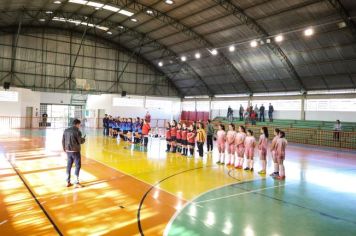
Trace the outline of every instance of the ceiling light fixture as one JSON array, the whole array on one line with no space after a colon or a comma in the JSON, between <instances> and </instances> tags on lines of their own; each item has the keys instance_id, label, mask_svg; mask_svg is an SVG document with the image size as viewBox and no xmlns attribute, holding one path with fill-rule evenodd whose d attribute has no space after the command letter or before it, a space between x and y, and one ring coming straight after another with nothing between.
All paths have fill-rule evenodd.
<instances>
[{"instance_id":1,"label":"ceiling light fixture","mask_svg":"<svg viewBox=\"0 0 356 236\"><path fill-rule=\"evenodd\" d=\"M45 20L46 19L42 18L38 20L41 22L44 22Z\"/></svg>"},{"instance_id":2,"label":"ceiling light fixture","mask_svg":"<svg viewBox=\"0 0 356 236\"><path fill-rule=\"evenodd\" d=\"M163 66L163 62L161 61L157 64L161 67Z\"/></svg>"},{"instance_id":3,"label":"ceiling light fixture","mask_svg":"<svg viewBox=\"0 0 356 236\"><path fill-rule=\"evenodd\" d=\"M63 2L59 1L54 1L55 4L61 4Z\"/></svg>"},{"instance_id":4,"label":"ceiling light fixture","mask_svg":"<svg viewBox=\"0 0 356 236\"><path fill-rule=\"evenodd\" d=\"M108 31L107 34L112 35L112 32L110 31Z\"/></svg>"},{"instance_id":5,"label":"ceiling light fixture","mask_svg":"<svg viewBox=\"0 0 356 236\"><path fill-rule=\"evenodd\" d=\"M134 18L130 19L132 22L137 22L138 20Z\"/></svg>"},{"instance_id":6,"label":"ceiling light fixture","mask_svg":"<svg viewBox=\"0 0 356 236\"><path fill-rule=\"evenodd\" d=\"M258 45L257 41L255 40L253 41L251 41L250 44L251 47L257 47Z\"/></svg>"},{"instance_id":7,"label":"ceiling light fixture","mask_svg":"<svg viewBox=\"0 0 356 236\"><path fill-rule=\"evenodd\" d=\"M181 61L185 62L187 58L185 57L187 56L182 56L181 59Z\"/></svg>"},{"instance_id":8,"label":"ceiling light fixture","mask_svg":"<svg viewBox=\"0 0 356 236\"><path fill-rule=\"evenodd\" d=\"M200 59L201 57L201 55L198 51L195 55L196 60L197 59Z\"/></svg>"},{"instance_id":9,"label":"ceiling light fixture","mask_svg":"<svg viewBox=\"0 0 356 236\"><path fill-rule=\"evenodd\" d=\"M284 39L283 35L277 35L275 38L275 42L282 42Z\"/></svg>"},{"instance_id":10,"label":"ceiling light fixture","mask_svg":"<svg viewBox=\"0 0 356 236\"><path fill-rule=\"evenodd\" d=\"M44 13L49 14L53 14L53 12L51 11L47 11Z\"/></svg>"},{"instance_id":11,"label":"ceiling light fixture","mask_svg":"<svg viewBox=\"0 0 356 236\"><path fill-rule=\"evenodd\" d=\"M172 0L165 0L165 3L169 5L175 4L174 3L174 1Z\"/></svg>"},{"instance_id":12,"label":"ceiling light fixture","mask_svg":"<svg viewBox=\"0 0 356 236\"><path fill-rule=\"evenodd\" d=\"M314 33L314 29L313 28L309 28L304 31L304 35L308 37L313 35Z\"/></svg>"},{"instance_id":13,"label":"ceiling light fixture","mask_svg":"<svg viewBox=\"0 0 356 236\"><path fill-rule=\"evenodd\" d=\"M211 54L215 56L216 55L218 54L218 51L215 49L214 48L211 52Z\"/></svg>"},{"instance_id":14,"label":"ceiling light fixture","mask_svg":"<svg viewBox=\"0 0 356 236\"><path fill-rule=\"evenodd\" d=\"M150 15L154 14L153 13L153 11L151 10L147 10L146 13Z\"/></svg>"},{"instance_id":15,"label":"ceiling light fixture","mask_svg":"<svg viewBox=\"0 0 356 236\"><path fill-rule=\"evenodd\" d=\"M233 45L229 47L229 51L232 52L236 51L235 50L235 45L234 47Z\"/></svg>"}]
</instances>

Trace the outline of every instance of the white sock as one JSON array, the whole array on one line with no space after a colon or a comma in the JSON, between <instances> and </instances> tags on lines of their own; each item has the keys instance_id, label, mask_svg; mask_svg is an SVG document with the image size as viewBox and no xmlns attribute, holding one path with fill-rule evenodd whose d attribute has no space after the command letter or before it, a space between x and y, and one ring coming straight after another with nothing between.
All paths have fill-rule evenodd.
<instances>
[{"instance_id":1,"label":"white sock","mask_svg":"<svg viewBox=\"0 0 356 236\"><path fill-rule=\"evenodd\" d=\"M250 169L254 168L253 167L254 161L252 159L250 162Z\"/></svg>"},{"instance_id":2,"label":"white sock","mask_svg":"<svg viewBox=\"0 0 356 236\"><path fill-rule=\"evenodd\" d=\"M285 176L285 168L283 164L281 165L279 165L279 176Z\"/></svg>"},{"instance_id":3,"label":"white sock","mask_svg":"<svg viewBox=\"0 0 356 236\"><path fill-rule=\"evenodd\" d=\"M247 167L250 168L250 159L247 159Z\"/></svg>"},{"instance_id":4,"label":"white sock","mask_svg":"<svg viewBox=\"0 0 356 236\"><path fill-rule=\"evenodd\" d=\"M230 154L230 164L233 165L234 163L234 154Z\"/></svg>"},{"instance_id":5,"label":"white sock","mask_svg":"<svg viewBox=\"0 0 356 236\"><path fill-rule=\"evenodd\" d=\"M245 159L240 157L239 160L239 166L243 166L244 160Z\"/></svg>"},{"instance_id":6,"label":"white sock","mask_svg":"<svg viewBox=\"0 0 356 236\"><path fill-rule=\"evenodd\" d=\"M279 172L279 167L278 163L274 163L274 172Z\"/></svg>"},{"instance_id":7,"label":"white sock","mask_svg":"<svg viewBox=\"0 0 356 236\"><path fill-rule=\"evenodd\" d=\"M263 169L265 172L266 168L266 160L261 160L262 167L262 171Z\"/></svg>"}]
</instances>

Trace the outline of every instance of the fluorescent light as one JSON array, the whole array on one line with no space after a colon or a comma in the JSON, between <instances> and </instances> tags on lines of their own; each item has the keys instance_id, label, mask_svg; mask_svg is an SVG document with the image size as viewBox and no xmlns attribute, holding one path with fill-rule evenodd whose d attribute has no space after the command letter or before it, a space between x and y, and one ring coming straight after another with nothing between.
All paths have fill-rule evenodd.
<instances>
[{"instance_id":1,"label":"fluorescent light","mask_svg":"<svg viewBox=\"0 0 356 236\"><path fill-rule=\"evenodd\" d=\"M165 3L170 5L174 4L174 1L172 0L165 0Z\"/></svg>"},{"instance_id":2,"label":"fluorescent light","mask_svg":"<svg viewBox=\"0 0 356 236\"><path fill-rule=\"evenodd\" d=\"M38 20L41 22L44 22L46 20L42 18Z\"/></svg>"},{"instance_id":3,"label":"fluorescent light","mask_svg":"<svg viewBox=\"0 0 356 236\"><path fill-rule=\"evenodd\" d=\"M49 14L53 14L53 12L51 11L47 11L44 13Z\"/></svg>"},{"instance_id":4,"label":"fluorescent light","mask_svg":"<svg viewBox=\"0 0 356 236\"><path fill-rule=\"evenodd\" d=\"M271 39L266 39L266 43L268 44L271 43Z\"/></svg>"},{"instance_id":5,"label":"fluorescent light","mask_svg":"<svg viewBox=\"0 0 356 236\"><path fill-rule=\"evenodd\" d=\"M85 5L90 6L97 8L101 8L105 5L104 4L90 1Z\"/></svg>"},{"instance_id":6,"label":"fluorescent light","mask_svg":"<svg viewBox=\"0 0 356 236\"><path fill-rule=\"evenodd\" d=\"M153 11L151 10L147 10L146 13L150 15L154 14L153 13Z\"/></svg>"},{"instance_id":7,"label":"fluorescent light","mask_svg":"<svg viewBox=\"0 0 356 236\"><path fill-rule=\"evenodd\" d=\"M163 62L159 62L158 64L161 68L163 66Z\"/></svg>"},{"instance_id":8,"label":"fluorescent light","mask_svg":"<svg viewBox=\"0 0 356 236\"><path fill-rule=\"evenodd\" d=\"M200 95L198 96L186 96L183 98L188 99L207 99L210 97L207 95Z\"/></svg>"},{"instance_id":9,"label":"fluorescent light","mask_svg":"<svg viewBox=\"0 0 356 236\"><path fill-rule=\"evenodd\" d=\"M308 37L308 36L312 36L314 33L314 29L313 28L309 28L304 31L304 35Z\"/></svg>"},{"instance_id":10,"label":"fluorescent light","mask_svg":"<svg viewBox=\"0 0 356 236\"><path fill-rule=\"evenodd\" d=\"M279 35L275 37L275 41L278 42L282 42L284 39L283 35Z\"/></svg>"},{"instance_id":11,"label":"fluorescent light","mask_svg":"<svg viewBox=\"0 0 356 236\"><path fill-rule=\"evenodd\" d=\"M250 44L251 47L257 47L258 45L257 41L255 40L253 41L251 41Z\"/></svg>"},{"instance_id":12,"label":"fluorescent light","mask_svg":"<svg viewBox=\"0 0 356 236\"><path fill-rule=\"evenodd\" d=\"M279 96L286 96L301 95L301 92L299 91L293 91L289 92L279 92L263 93L254 93L253 96L256 97L262 97Z\"/></svg>"},{"instance_id":13,"label":"fluorescent light","mask_svg":"<svg viewBox=\"0 0 356 236\"><path fill-rule=\"evenodd\" d=\"M137 22L138 20L134 18L130 19L132 22Z\"/></svg>"},{"instance_id":14,"label":"fluorescent light","mask_svg":"<svg viewBox=\"0 0 356 236\"><path fill-rule=\"evenodd\" d=\"M195 55L196 60L197 59L200 59L201 57L201 55L198 51Z\"/></svg>"},{"instance_id":15,"label":"fluorescent light","mask_svg":"<svg viewBox=\"0 0 356 236\"><path fill-rule=\"evenodd\" d=\"M323 94L352 94L356 93L356 89L342 89L340 90L317 90L309 91L306 93L312 95Z\"/></svg>"},{"instance_id":16,"label":"fluorescent light","mask_svg":"<svg viewBox=\"0 0 356 236\"><path fill-rule=\"evenodd\" d=\"M212 55L217 55L218 53L219 52L215 49L214 48L211 52Z\"/></svg>"},{"instance_id":17,"label":"fluorescent light","mask_svg":"<svg viewBox=\"0 0 356 236\"><path fill-rule=\"evenodd\" d=\"M82 0L69 0L70 3L73 3L85 5L89 2L88 1Z\"/></svg>"},{"instance_id":18,"label":"fluorescent light","mask_svg":"<svg viewBox=\"0 0 356 236\"><path fill-rule=\"evenodd\" d=\"M185 57L187 56L182 56L181 59L181 61L185 62L187 58Z\"/></svg>"},{"instance_id":19,"label":"fluorescent light","mask_svg":"<svg viewBox=\"0 0 356 236\"><path fill-rule=\"evenodd\" d=\"M104 8L103 9L114 12L117 12L121 9L113 6L107 5L106 5L102 7Z\"/></svg>"},{"instance_id":20,"label":"fluorescent light","mask_svg":"<svg viewBox=\"0 0 356 236\"><path fill-rule=\"evenodd\" d=\"M135 14L126 10L120 10L118 13L131 17L133 15Z\"/></svg>"},{"instance_id":21,"label":"fluorescent light","mask_svg":"<svg viewBox=\"0 0 356 236\"><path fill-rule=\"evenodd\" d=\"M94 26L97 28L104 31L108 31L110 29L108 27L97 25L98 26ZM113 33L111 32L110 32L111 34ZM108 33L109 35L109 32Z\"/></svg>"},{"instance_id":22,"label":"fluorescent light","mask_svg":"<svg viewBox=\"0 0 356 236\"><path fill-rule=\"evenodd\" d=\"M124 29L124 26L119 25L118 28L123 29Z\"/></svg>"},{"instance_id":23,"label":"fluorescent light","mask_svg":"<svg viewBox=\"0 0 356 236\"><path fill-rule=\"evenodd\" d=\"M107 34L112 35L112 32L108 31Z\"/></svg>"},{"instance_id":24,"label":"fluorescent light","mask_svg":"<svg viewBox=\"0 0 356 236\"><path fill-rule=\"evenodd\" d=\"M229 47L229 51L232 52L236 51L235 50L235 45L234 47L233 45Z\"/></svg>"},{"instance_id":25,"label":"fluorescent light","mask_svg":"<svg viewBox=\"0 0 356 236\"><path fill-rule=\"evenodd\" d=\"M247 97L250 95L244 94L222 94L220 95L214 95L214 97L219 98L226 98L241 97Z\"/></svg>"},{"instance_id":26,"label":"fluorescent light","mask_svg":"<svg viewBox=\"0 0 356 236\"><path fill-rule=\"evenodd\" d=\"M55 4L61 4L61 1L54 1Z\"/></svg>"}]
</instances>

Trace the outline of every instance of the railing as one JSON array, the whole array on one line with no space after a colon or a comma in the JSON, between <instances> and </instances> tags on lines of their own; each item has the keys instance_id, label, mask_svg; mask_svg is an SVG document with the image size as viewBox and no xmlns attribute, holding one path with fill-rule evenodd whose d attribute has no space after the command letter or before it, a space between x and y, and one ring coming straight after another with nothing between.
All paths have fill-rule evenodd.
<instances>
[{"instance_id":1,"label":"railing","mask_svg":"<svg viewBox=\"0 0 356 236\"><path fill-rule=\"evenodd\" d=\"M286 137L289 142L297 143L314 145L330 147L352 149L356 149L356 132L350 132L342 131L337 133L331 130L322 130L315 128L302 128L280 127L273 125L267 125L271 140L273 137L273 133L275 128L279 128L286 133ZM260 135L260 130L262 126L258 125L253 126L249 124L250 125L246 125L246 129L251 129L254 133L254 135L257 139ZM216 129L219 122L214 122L214 125L216 125Z\"/></svg>"}]
</instances>

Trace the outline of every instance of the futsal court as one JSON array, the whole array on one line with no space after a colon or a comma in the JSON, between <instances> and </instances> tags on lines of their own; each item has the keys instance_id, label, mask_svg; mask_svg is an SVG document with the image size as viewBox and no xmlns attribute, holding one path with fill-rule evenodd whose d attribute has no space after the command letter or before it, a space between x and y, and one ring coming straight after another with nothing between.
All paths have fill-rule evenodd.
<instances>
[{"instance_id":1,"label":"futsal court","mask_svg":"<svg viewBox=\"0 0 356 236\"><path fill-rule=\"evenodd\" d=\"M301 236L356 236L356 0L0 0L0 236Z\"/></svg>"}]
</instances>

